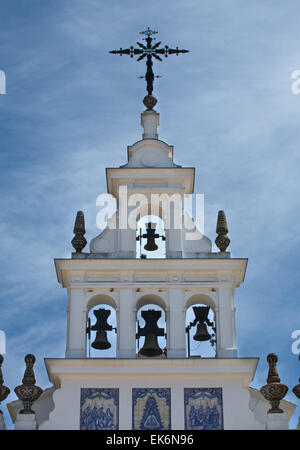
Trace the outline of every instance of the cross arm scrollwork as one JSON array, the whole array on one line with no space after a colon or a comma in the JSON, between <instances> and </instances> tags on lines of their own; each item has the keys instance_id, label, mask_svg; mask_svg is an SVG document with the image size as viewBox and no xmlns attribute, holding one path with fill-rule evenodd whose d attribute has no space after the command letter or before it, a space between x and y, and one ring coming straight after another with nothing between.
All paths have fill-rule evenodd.
<instances>
[{"instance_id":1,"label":"cross arm scrollwork","mask_svg":"<svg viewBox=\"0 0 300 450\"><path fill-rule=\"evenodd\" d=\"M138 56L137 61L140 61L146 58L146 73L144 77L142 77L146 79L148 96L152 96L154 78L155 78L153 70L153 63L152 58L157 60L162 61L161 55L166 57L166 59L169 55L176 54L177 56L180 54L189 52L188 50L180 49L177 46L175 49L168 46L160 47L162 41L153 44L154 37L151 37L158 32L154 31L148 27L146 30L139 33L147 37L143 39L146 41L146 45L140 42L136 42L139 48L135 48L131 46L125 49L121 48L118 50L111 50L110 54L129 55L132 59L134 56Z\"/></svg>"}]
</instances>

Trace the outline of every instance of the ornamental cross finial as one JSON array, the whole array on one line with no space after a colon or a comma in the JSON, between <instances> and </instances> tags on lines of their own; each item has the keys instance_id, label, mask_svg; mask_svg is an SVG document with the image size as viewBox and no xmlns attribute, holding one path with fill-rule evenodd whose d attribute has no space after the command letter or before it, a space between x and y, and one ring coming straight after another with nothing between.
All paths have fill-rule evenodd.
<instances>
[{"instance_id":1,"label":"ornamental cross finial","mask_svg":"<svg viewBox=\"0 0 300 450\"><path fill-rule=\"evenodd\" d=\"M148 102L147 100L147 96L144 100L144 104L151 110L156 103L156 98L153 102L154 97L152 97L154 76L153 69L152 70L153 63L152 58L162 61L161 55L167 57L172 54L177 54L190 52L187 50L177 48L173 49L166 46L159 48L161 42L158 42L152 45L152 41L156 39L151 36L159 32L152 30L148 27L145 31L139 32L147 37L142 39L145 40L147 45L142 44L144 43L136 42L139 48L135 48L132 46L126 49L120 48L120 50L113 50L109 52L113 54L118 54L121 56L125 54L129 55L132 59L135 55L139 55L137 62L147 57L146 62L146 66L147 68L145 76L147 86L146 87L148 94Z\"/></svg>"},{"instance_id":2,"label":"ornamental cross finial","mask_svg":"<svg viewBox=\"0 0 300 450\"><path fill-rule=\"evenodd\" d=\"M151 30L149 27L144 31L141 31L140 34L144 34L148 37L152 37L150 36L154 34L159 34L157 33L159 32ZM154 37L153 39L155 39Z\"/></svg>"}]
</instances>

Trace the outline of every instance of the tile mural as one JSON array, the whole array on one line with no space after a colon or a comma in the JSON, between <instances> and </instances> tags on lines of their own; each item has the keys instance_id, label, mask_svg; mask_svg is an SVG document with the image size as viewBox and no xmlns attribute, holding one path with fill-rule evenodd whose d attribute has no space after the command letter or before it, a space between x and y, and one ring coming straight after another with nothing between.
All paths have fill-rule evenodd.
<instances>
[{"instance_id":1,"label":"tile mural","mask_svg":"<svg viewBox=\"0 0 300 450\"><path fill-rule=\"evenodd\" d=\"M110 389L106 388L101 389L97 388L81 388L80 415L80 430L118 430L119 426L119 389L115 388Z\"/></svg>"},{"instance_id":2,"label":"tile mural","mask_svg":"<svg viewBox=\"0 0 300 450\"><path fill-rule=\"evenodd\" d=\"M132 393L132 430L167 430L171 429L171 392L170 388L133 388Z\"/></svg>"},{"instance_id":3,"label":"tile mural","mask_svg":"<svg viewBox=\"0 0 300 450\"><path fill-rule=\"evenodd\" d=\"M185 430L220 430L224 428L223 421L223 409L222 388L185 388L184 391Z\"/></svg>"}]
</instances>

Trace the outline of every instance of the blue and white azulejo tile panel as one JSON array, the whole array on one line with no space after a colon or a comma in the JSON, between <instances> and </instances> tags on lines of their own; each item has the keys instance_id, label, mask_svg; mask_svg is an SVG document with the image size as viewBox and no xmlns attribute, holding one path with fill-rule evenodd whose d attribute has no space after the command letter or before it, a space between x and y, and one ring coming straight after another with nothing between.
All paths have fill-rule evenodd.
<instances>
[{"instance_id":1,"label":"blue and white azulejo tile panel","mask_svg":"<svg viewBox=\"0 0 300 450\"><path fill-rule=\"evenodd\" d=\"M184 391L185 425L185 430L220 430L224 428L223 421L223 409L222 388L185 388Z\"/></svg>"},{"instance_id":2,"label":"blue and white azulejo tile panel","mask_svg":"<svg viewBox=\"0 0 300 450\"><path fill-rule=\"evenodd\" d=\"M119 426L119 388L114 388L110 389L106 388L81 388L80 415L80 430L118 430Z\"/></svg>"},{"instance_id":3,"label":"blue and white azulejo tile panel","mask_svg":"<svg viewBox=\"0 0 300 450\"><path fill-rule=\"evenodd\" d=\"M133 388L132 393L132 430L167 430L171 429L171 392L170 388Z\"/></svg>"}]
</instances>

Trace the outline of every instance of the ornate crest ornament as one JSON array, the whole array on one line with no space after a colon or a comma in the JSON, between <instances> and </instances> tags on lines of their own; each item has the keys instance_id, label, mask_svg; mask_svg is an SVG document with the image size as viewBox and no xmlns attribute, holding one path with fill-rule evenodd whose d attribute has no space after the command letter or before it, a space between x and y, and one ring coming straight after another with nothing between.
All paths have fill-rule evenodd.
<instances>
[{"instance_id":1,"label":"ornate crest ornament","mask_svg":"<svg viewBox=\"0 0 300 450\"><path fill-rule=\"evenodd\" d=\"M24 409L20 411L20 414L36 414L31 408L32 404L39 398L43 391L41 388L35 385L36 382L33 367L36 360L35 356L31 354L27 354L25 357L25 361L26 367L23 378L22 382L23 384L16 387L14 391L19 399L23 402Z\"/></svg>"},{"instance_id":2,"label":"ornate crest ornament","mask_svg":"<svg viewBox=\"0 0 300 450\"><path fill-rule=\"evenodd\" d=\"M300 399L300 384L299 384L295 386L294 387L292 390L294 394L295 394L298 399ZM300 360L300 354L299 356L299 362ZM300 383L300 379L299 377L299 381Z\"/></svg>"},{"instance_id":3,"label":"ornate crest ornament","mask_svg":"<svg viewBox=\"0 0 300 450\"><path fill-rule=\"evenodd\" d=\"M288 387L285 385L280 383L280 378L279 378L276 366L278 359L277 354L272 353L267 356L267 360L269 367L267 382L268 384L264 385L260 390L265 399L269 401L272 407L268 411L268 413L283 413L283 409L279 408L280 402L284 397L288 391Z\"/></svg>"},{"instance_id":4,"label":"ornate crest ornament","mask_svg":"<svg viewBox=\"0 0 300 450\"><path fill-rule=\"evenodd\" d=\"M10 389L7 387L3 385L4 381L2 373L2 369L1 369L4 359L2 355L0 355L0 403L6 399L10 392ZM1 408L0 410L0 414L2 414Z\"/></svg>"},{"instance_id":5,"label":"ornate crest ornament","mask_svg":"<svg viewBox=\"0 0 300 450\"><path fill-rule=\"evenodd\" d=\"M75 222L73 232L75 235L71 242L73 246L76 251L76 253L80 253L85 246L86 246L87 242L84 236L85 232L86 234L84 215L82 211L78 211L77 213Z\"/></svg>"},{"instance_id":6,"label":"ornate crest ornament","mask_svg":"<svg viewBox=\"0 0 300 450\"><path fill-rule=\"evenodd\" d=\"M224 211L219 211L218 214L216 232L218 235L215 241L215 242L217 246L220 250L220 252L225 252L230 243L230 240L227 235L228 231L228 228L226 218Z\"/></svg>"},{"instance_id":7,"label":"ornate crest ornament","mask_svg":"<svg viewBox=\"0 0 300 450\"><path fill-rule=\"evenodd\" d=\"M148 94L144 99L143 102L147 109L151 111L157 102L156 98L152 95L154 78L156 77L153 72L153 63L152 58L153 58L159 61L162 61L161 55L166 58L170 55L174 54L178 55L181 53L186 53L190 51L186 50L177 48L173 49L166 45L163 47L159 48L161 41L154 44L151 42L156 39L152 36L159 32L151 30L149 27L144 31L140 32L140 34L147 36L142 39L146 41L146 45L140 42L136 42L139 48L135 48L132 46L126 49L120 48L120 50L114 50L110 51L111 54L128 55L132 58L138 54L137 62L145 58L146 58L146 67L147 69L145 75L138 78L145 78L146 82L146 87Z\"/></svg>"}]
</instances>

